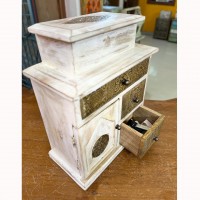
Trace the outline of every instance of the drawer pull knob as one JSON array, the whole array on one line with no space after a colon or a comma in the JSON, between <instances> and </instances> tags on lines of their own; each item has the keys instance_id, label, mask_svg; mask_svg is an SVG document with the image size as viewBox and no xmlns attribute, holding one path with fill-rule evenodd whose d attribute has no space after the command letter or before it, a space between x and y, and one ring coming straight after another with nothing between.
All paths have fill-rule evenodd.
<instances>
[{"instance_id":1,"label":"drawer pull knob","mask_svg":"<svg viewBox=\"0 0 200 200\"><path fill-rule=\"evenodd\" d=\"M119 126L118 124L114 127L118 130L121 130L120 124Z\"/></svg>"},{"instance_id":2,"label":"drawer pull knob","mask_svg":"<svg viewBox=\"0 0 200 200\"><path fill-rule=\"evenodd\" d=\"M133 102L136 103L140 102L139 101L139 99L137 98L133 98Z\"/></svg>"},{"instance_id":3,"label":"drawer pull knob","mask_svg":"<svg viewBox=\"0 0 200 200\"><path fill-rule=\"evenodd\" d=\"M127 79L124 79L121 81L123 85L129 85L130 83L131 82Z\"/></svg>"},{"instance_id":4,"label":"drawer pull knob","mask_svg":"<svg viewBox=\"0 0 200 200\"><path fill-rule=\"evenodd\" d=\"M158 141L160 139L158 137L154 137L153 139L154 141Z\"/></svg>"}]
</instances>

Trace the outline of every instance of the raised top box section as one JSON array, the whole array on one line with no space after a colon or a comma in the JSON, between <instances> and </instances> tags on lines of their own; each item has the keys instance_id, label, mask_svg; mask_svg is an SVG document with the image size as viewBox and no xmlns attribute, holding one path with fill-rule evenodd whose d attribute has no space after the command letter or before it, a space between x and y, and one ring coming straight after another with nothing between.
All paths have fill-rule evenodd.
<instances>
[{"instance_id":1,"label":"raised top box section","mask_svg":"<svg viewBox=\"0 0 200 200\"><path fill-rule=\"evenodd\" d=\"M74 42L86 38L97 35L101 33L102 33L113 30L136 23L145 19L145 17L140 15L122 14L117 13L99 12L100 13L95 13L87 15L83 15L78 17L68 18L64 19L45 22L33 25L32 26L28 28L29 32L48 37L55 39L64 41L69 42Z\"/></svg>"},{"instance_id":2,"label":"raised top box section","mask_svg":"<svg viewBox=\"0 0 200 200\"><path fill-rule=\"evenodd\" d=\"M43 65L38 68L41 72L61 80L65 81L70 79L74 81L79 80L91 74L94 76L98 74L101 69L115 63L116 67L118 63L126 58L134 56L135 41L137 25L137 22L144 20L144 16L136 15L113 13L102 12L98 13L76 17L52 21L36 24L28 28L31 33L35 33Z\"/></svg>"}]
</instances>

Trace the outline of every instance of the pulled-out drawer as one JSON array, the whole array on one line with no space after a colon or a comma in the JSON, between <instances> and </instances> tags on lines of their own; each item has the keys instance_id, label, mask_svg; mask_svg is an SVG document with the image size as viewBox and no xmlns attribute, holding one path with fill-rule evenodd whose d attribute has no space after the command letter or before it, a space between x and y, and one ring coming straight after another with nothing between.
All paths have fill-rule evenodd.
<instances>
[{"instance_id":1,"label":"pulled-out drawer","mask_svg":"<svg viewBox=\"0 0 200 200\"><path fill-rule=\"evenodd\" d=\"M142 158L149 149L154 142L159 140L158 139L160 132L159 132L164 119L164 115L163 115L144 106L141 106L123 123L120 125L121 129L120 134L120 141L121 145L138 157ZM127 122L130 118L133 118L140 123L142 123L146 118L152 125L150 129L144 134L141 133L132 128L126 124Z\"/></svg>"},{"instance_id":2,"label":"pulled-out drawer","mask_svg":"<svg viewBox=\"0 0 200 200\"><path fill-rule=\"evenodd\" d=\"M138 80L146 74L147 74L148 66L149 62L149 58L147 58L127 71L112 80L95 91L82 98L80 101L80 103L82 119L86 118L88 116L105 104L113 98L129 87Z\"/></svg>"}]
</instances>

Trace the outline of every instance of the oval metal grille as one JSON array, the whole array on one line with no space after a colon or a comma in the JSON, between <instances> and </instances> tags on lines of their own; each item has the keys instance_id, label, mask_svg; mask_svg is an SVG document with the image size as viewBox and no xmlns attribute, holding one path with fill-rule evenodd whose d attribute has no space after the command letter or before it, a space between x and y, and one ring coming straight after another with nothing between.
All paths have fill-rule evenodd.
<instances>
[{"instance_id":1,"label":"oval metal grille","mask_svg":"<svg viewBox=\"0 0 200 200\"><path fill-rule=\"evenodd\" d=\"M107 146L109 141L109 137L108 134L105 134L101 136L96 142L93 148L92 153L92 157L97 157L101 154L102 154L105 149Z\"/></svg>"},{"instance_id":2,"label":"oval metal grille","mask_svg":"<svg viewBox=\"0 0 200 200\"><path fill-rule=\"evenodd\" d=\"M96 22L105 20L111 16L108 15L102 15L98 16L89 16L79 17L74 19L68 20L70 21L65 22L65 24L72 24L81 23Z\"/></svg>"}]
</instances>

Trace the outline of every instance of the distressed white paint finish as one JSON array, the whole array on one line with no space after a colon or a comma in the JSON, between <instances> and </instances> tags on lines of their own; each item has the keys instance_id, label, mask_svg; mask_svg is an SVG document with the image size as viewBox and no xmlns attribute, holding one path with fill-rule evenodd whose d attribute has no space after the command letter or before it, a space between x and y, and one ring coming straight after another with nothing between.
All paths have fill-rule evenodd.
<instances>
[{"instance_id":1,"label":"distressed white paint finish","mask_svg":"<svg viewBox=\"0 0 200 200\"><path fill-rule=\"evenodd\" d=\"M98 81L98 77L99 77L102 76L102 78L105 78L105 75L101 73L99 75L96 79L96 80L91 77L91 79L95 85L92 87L84 88L87 89L84 93L80 94L82 95L76 94L79 93L75 90L75 92L74 89L78 89L75 85L74 87L69 85L70 84L63 84L63 82L59 82L58 80L55 80L48 76L44 79L42 75L41 78L38 73L41 73L37 70L36 69L31 77L29 71L29 77L32 78L37 76L38 80L39 79L46 82L42 82L47 86L52 85L55 89L55 90L50 87L54 92L62 92L59 88L61 85L64 90L61 94L65 95L68 100L73 102L74 103L70 104L73 108L70 109L73 110L75 117L74 123L74 127L79 128L85 124L108 107L118 99L121 99L123 95L134 87L142 81L147 78L147 74L142 77L115 97L105 104L102 107L95 111L85 119L82 119L80 105L80 99L85 96L93 92L115 78L123 73L129 69L133 67L133 65L131 65L118 71L111 75L107 78L103 80L101 79L100 78L101 82ZM74 98L69 98L68 95L74 91ZM30 70L33 70L33 68L30 68ZM87 84L84 85L87 87ZM62 85L58 84L61 83ZM145 88L146 90L146 85Z\"/></svg>"},{"instance_id":2,"label":"distressed white paint finish","mask_svg":"<svg viewBox=\"0 0 200 200\"><path fill-rule=\"evenodd\" d=\"M28 29L29 32L40 35L67 42L73 42L94 36L103 33L124 27L130 25L135 24L140 21L142 21L146 18L144 16L138 15L125 14L117 13L100 12L91 14L88 15L84 15L77 17L62 19L46 22L44 22L30 26ZM108 17L104 20L91 22L79 23L75 23L71 24L67 23L72 19L75 19L81 17L97 17L100 16L104 16Z\"/></svg>"},{"instance_id":3,"label":"distressed white paint finish","mask_svg":"<svg viewBox=\"0 0 200 200\"><path fill-rule=\"evenodd\" d=\"M119 147L115 148L110 154L109 156L104 159L99 167L95 169L95 170L88 178L84 179L80 179L80 177L75 175L76 174L71 173L71 171L68 165L68 164L58 152L54 149L53 149L49 152L49 156L67 173L83 190L87 190L91 185L101 174L107 167L119 154L124 148L123 146L119 145Z\"/></svg>"},{"instance_id":4,"label":"distressed white paint finish","mask_svg":"<svg viewBox=\"0 0 200 200\"><path fill-rule=\"evenodd\" d=\"M73 47L74 63L76 74L80 74L86 71L92 71L96 70L101 63L101 62L105 62L105 60L111 62L115 60L119 60L123 59L123 57L119 57L121 52L125 52L131 48L133 49L135 45L136 25L132 25L118 29L89 38L79 41L73 43Z\"/></svg>"},{"instance_id":5,"label":"distressed white paint finish","mask_svg":"<svg viewBox=\"0 0 200 200\"><path fill-rule=\"evenodd\" d=\"M86 178L98 165L102 160L104 158L109 155L110 152L120 144L118 143L117 143L119 136L119 131L114 128L117 124L119 120L119 111L118 109L119 105L119 101L117 101L111 105L106 109L87 123L77 131L79 136L79 141L81 149L80 151L82 154L84 169ZM95 158L92 157L92 152L94 145L99 138L106 133L109 137L109 141L108 144L105 149L101 155Z\"/></svg>"},{"instance_id":6,"label":"distressed white paint finish","mask_svg":"<svg viewBox=\"0 0 200 200\"><path fill-rule=\"evenodd\" d=\"M42 61L42 62L47 70L52 70L54 74L55 73L61 76L64 76L70 74L72 77L74 74L74 64L73 66L74 60L72 46L72 44L46 37L38 35L36 35L37 42L41 57Z\"/></svg>"},{"instance_id":7,"label":"distressed white paint finish","mask_svg":"<svg viewBox=\"0 0 200 200\"><path fill-rule=\"evenodd\" d=\"M123 147L119 145L119 137L120 131L115 129L116 124L121 124L130 113L121 120L122 96L142 81L147 78L146 74L133 84L83 120L81 116L80 103L80 99L85 96L96 90L158 51L156 48L143 45L135 44L135 33L136 23L145 19L141 16L111 13L96 13L88 16L93 16L110 15L107 19L99 22L95 22L72 24L66 24L70 19L65 19L37 24L29 28L29 31L36 34L39 50L42 58L42 62L23 71L24 74L31 79L32 83L40 110L51 147L49 154L52 159L64 170L68 173L71 178L84 189L87 189L120 152L122 151ZM92 154L93 148L98 139L104 134L108 134L109 138L109 142L103 153L93 159ZM144 103L142 101L132 112Z\"/></svg>"},{"instance_id":8,"label":"distressed white paint finish","mask_svg":"<svg viewBox=\"0 0 200 200\"><path fill-rule=\"evenodd\" d=\"M28 28L29 32L37 34L36 35L37 40L42 60L48 71L48 69L59 76L67 78L70 76L79 75L85 75L83 73L94 72L103 66L107 65L111 62L123 60L123 55L127 54L134 49L137 22L143 20L144 16L136 15L120 14L112 13L101 12L82 16L82 18L95 17L107 17L104 19L96 22L76 23L68 24L69 21L77 19L77 17L58 20L36 24Z\"/></svg>"},{"instance_id":9,"label":"distressed white paint finish","mask_svg":"<svg viewBox=\"0 0 200 200\"><path fill-rule=\"evenodd\" d=\"M60 159L68 165L63 167L67 169L67 170L72 176L83 180L85 179L94 172L100 163L113 154L113 150L120 148L119 142L119 134L115 127L115 126L119 120L119 103L118 101L112 104L109 108L105 110L95 117L85 125L78 129L74 128L75 117L74 108L74 104L61 96L57 94L53 93L47 88L39 84L32 80L32 83L36 97L43 120L51 148ZM99 156L95 158L92 157L92 150L97 140L104 134L109 134L109 140L108 144L103 153Z\"/></svg>"},{"instance_id":10,"label":"distressed white paint finish","mask_svg":"<svg viewBox=\"0 0 200 200\"><path fill-rule=\"evenodd\" d=\"M95 71L103 66L107 65L111 62L123 60L123 55L129 53L129 51L133 51L135 44L136 25L131 25L126 27L100 34L100 35L78 41L77 42L69 43L47 37L36 35L36 37L42 61L47 68L49 67L54 73L59 74L64 77L78 75L90 72L91 73Z\"/></svg>"},{"instance_id":11,"label":"distressed white paint finish","mask_svg":"<svg viewBox=\"0 0 200 200\"><path fill-rule=\"evenodd\" d=\"M67 100L61 96L55 93L52 93L52 91L45 87L37 83L32 80L32 83L36 97L45 127L48 137L50 143L51 149L55 149L63 156L66 161L71 169L72 169L74 174L81 176L82 174L77 165L78 153L76 145L73 145L73 139L74 135L73 130L73 125L75 120L75 116L73 110L73 103Z\"/></svg>"},{"instance_id":12,"label":"distressed white paint finish","mask_svg":"<svg viewBox=\"0 0 200 200\"><path fill-rule=\"evenodd\" d=\"M88 71L85 75L73 77L71 75L66 77L65 78L65 74L59 72L48 65L43 64L43 63L35 65L31 67L24 70L23 72L25 76L35 79L37 76L37 80L46 85L54 91L59 92L71 99L76 99L80 96L84 96L94 91L105 84L113 79L131 68L143 60L149 57L158 51L158 48L148 46L144 45L136 44L134 49L127 53L123 55L123 59L119 61L117 58L114 62L109 62L109 58L105 60L107 60L109 64L105 65L101 67L97 70L92 72Z\"/></svg>"}]
</instances>

